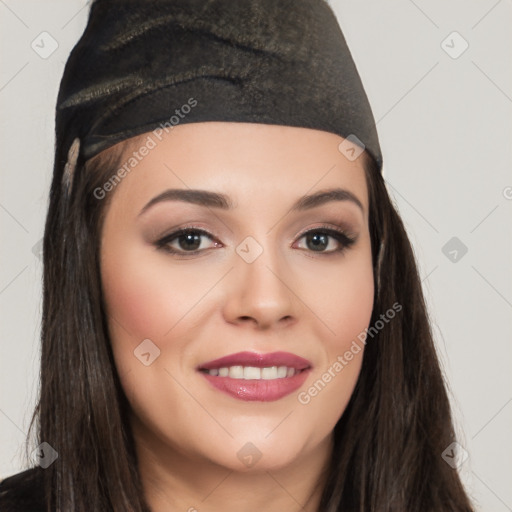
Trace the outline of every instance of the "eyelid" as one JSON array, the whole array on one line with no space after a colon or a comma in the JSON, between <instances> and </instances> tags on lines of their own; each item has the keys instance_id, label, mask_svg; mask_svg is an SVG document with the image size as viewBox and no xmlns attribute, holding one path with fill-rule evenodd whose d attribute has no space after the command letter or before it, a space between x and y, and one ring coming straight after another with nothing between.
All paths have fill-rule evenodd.
<instances>
[{"instance_id":1,"label":"eyelid","mask_svg":"<svg viewBox=\"0 0 512 512\"><path fill-rule=\"evenodd\" d=\"M182 235L187 233L192 232L199 234L208 238L217 244L222 245L215 236L208 231L203 228L193 225L187 225L176 229L167 234L160 238L154 243L157 247L165 250L168 246L170 242L178 238ZM189 251L176 251L175 255L176 254L192 255L206 251L208 249L201 249L203 250Z\"/></svg>"},{"instance_id":2,"label":"eyelid","mask_svg":"<svg viewBox=\"0 0 512 512\"><path fill-rule=\"evenodd\" d=\"M321 256L325 256L339 254L343 253L358 241L358 235L352 233L348 230L338 227L334 227L328 224L322 224L322 225L309 228L303 231L297 236L297 240L300 240L310 233L322 233L336 240L341 247L328 251L308 251L306 248L306 252L314 254L316 253Z\"/></svg>"},{"instance_id":3,"label":"eyelid","mask_svg":"<svg viewBox=\"0 0 512 512\"><path fill-rule=\"evenodd\" d=\"M346 228L325 223L317 226L307 228L300 232L297 236L298 239L311 232L321 231L328 232L334 232L341 235L345 237L349 240L357 241L357 234Z\"/></svg>"},{"instance_id":4,"label":"eyelid","mask_svg":"<svg viewBox=\"0 0 512 512\"><path fill-rule=\"evenodd\" d=\"M301 249L308 252L317 253L320 255L329 255L342 253L356 242L357 242L358 236L349 230L336 226L325 223L317 226L307 228L300 232L294 239L294 243L300 240L310 233L323 233L330 237L335 239L341 246L340 248L328 251L309 251L306 249ZM184 234L192 232L208 238L215 243L216 247L224 245L211 233L202 227L194 225L186 225L172 231L171 233L165 235L155 242L157 248L167 251L178 258L183 257L191 257L205 253L213 248L201 249L197 249L194 251L186 251L170 248L169 244Z\"/></svg>"}]
</instances>

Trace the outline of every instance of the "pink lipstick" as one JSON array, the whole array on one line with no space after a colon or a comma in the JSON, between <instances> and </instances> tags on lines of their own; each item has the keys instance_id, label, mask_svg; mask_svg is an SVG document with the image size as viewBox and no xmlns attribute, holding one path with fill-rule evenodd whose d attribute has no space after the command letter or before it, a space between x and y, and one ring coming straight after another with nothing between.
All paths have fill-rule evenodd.
<instances>
[{"instance_id":1,"label":"pink lipstick","mask_svg":"<svg viewBox=\"0 0 512 512\"><path fill-rule=\"evenodd\" d=\"M196 368L213 387L235 398L248 401L274 401L288 395L300 387L308 376L312 366L308 360L288 352L276 352L265 354L261 354L253 352L240 352L201 364Z\"/></svg>"}]
</instances>

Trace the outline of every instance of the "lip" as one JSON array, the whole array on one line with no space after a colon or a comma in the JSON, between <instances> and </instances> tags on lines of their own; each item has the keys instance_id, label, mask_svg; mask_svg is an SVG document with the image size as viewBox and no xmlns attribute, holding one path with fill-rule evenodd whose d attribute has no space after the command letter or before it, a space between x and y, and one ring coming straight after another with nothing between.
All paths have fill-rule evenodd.
<instances>
[{"instance_id":1,"label":"lip","mask_svg":"<svg viewBox=\"0 0 512 512\"><path fill-rule=\"evenodd\" d=\"M287 352L276 352L264 354L247 352L240 352L207 362L198 366L197 370L205 369L207 370L217 368L235 366L251 366L261 368L275 366L285 366L294 368L297 370L305 370L312 367L311 362L297 355Z\"/></svg>"},{"instance_id":2,"label":"lip","mask_svg":"<svg viewBox=\"0 0 512 512\"><path fill-rule=\"evenodd\" d=\"M270 380L255 380L235 379L227 377L212 376L207 373L201 372L204 378L215 388L237 399L247 401L257 401L268 402L278 400L292 393L301 387L311 370L305 369L291 377L287 377Z\"/></svg>"},{"instance_id":3,"label":"lip","mask_svg":"<svg viewBox=\"0 0 512 512\"><path fill-rule=\"evenodd\" d=\"M312 364L307 360L289 352L276 352L265 354L260 354L252 352L239 352L203 364L197 367L197 371L216 389L236 399L247 401L259 401L266 402L278 400L296 391L304 382L311 372ZM226 377L213 376L202 370L234 366L250 366L262 368L273 366L285 366L296 369L297 373L291 377L286 377L269 380L256 380L237 379Z\"/></svg>"}]
</instances>

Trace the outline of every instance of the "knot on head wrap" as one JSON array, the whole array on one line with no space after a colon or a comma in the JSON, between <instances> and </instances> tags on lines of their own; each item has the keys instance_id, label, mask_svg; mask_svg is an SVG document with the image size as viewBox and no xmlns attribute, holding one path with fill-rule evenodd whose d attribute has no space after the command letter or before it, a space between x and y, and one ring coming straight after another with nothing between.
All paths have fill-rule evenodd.
<instances>
[{"instance_id":1,"label":"knot on head wrap","mask_svg":"<svg viewBox=\"0 0 512 512\"><path fill-rule=\"evenodd\" d=\"M160 127L167 128L178 124L211 121L248 122L311 128L338 134L365 148L382 168L382 158L373 115L358 73L334 13L325 0L109 0L95 0L92 5L86 29L69 56L59 90L56 119L57 141L64 145L65 155L75 138L79 138L81 158L88 159L123 140Z\"/></svg>"}]
</instances>

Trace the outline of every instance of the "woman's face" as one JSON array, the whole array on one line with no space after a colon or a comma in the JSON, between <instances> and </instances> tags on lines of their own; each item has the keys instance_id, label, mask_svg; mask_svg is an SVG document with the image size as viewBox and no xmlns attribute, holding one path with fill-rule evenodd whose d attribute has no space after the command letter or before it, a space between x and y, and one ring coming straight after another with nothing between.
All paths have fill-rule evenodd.
<instances>
[{"instance_id":1,"label":"woman's face","mask_svg":"<svg viewBox=\"0 0 512 512\"><path fill-rule=\"evenodd\" d=\"M357 337L368 326L372 309L374 289L368 218L368 197L361 157L351 162L338 148L342 138L323 131L271 125L214 122L175 126L169 134L146 133L123 160L126 165L121 182L103 187L107 194L114 194L106 213L101 239L101 274L114 358L123 387L132 409L132 427L140 448L156 459L207 461L238 471L282 468L329 451L332 430L345 409L360 373L363 351ZM189 234L173 235L186 227ZM316 194L336 190L331 196ZM232 355L232 360L214 361Z\"/></svg>"}]
</instances>

